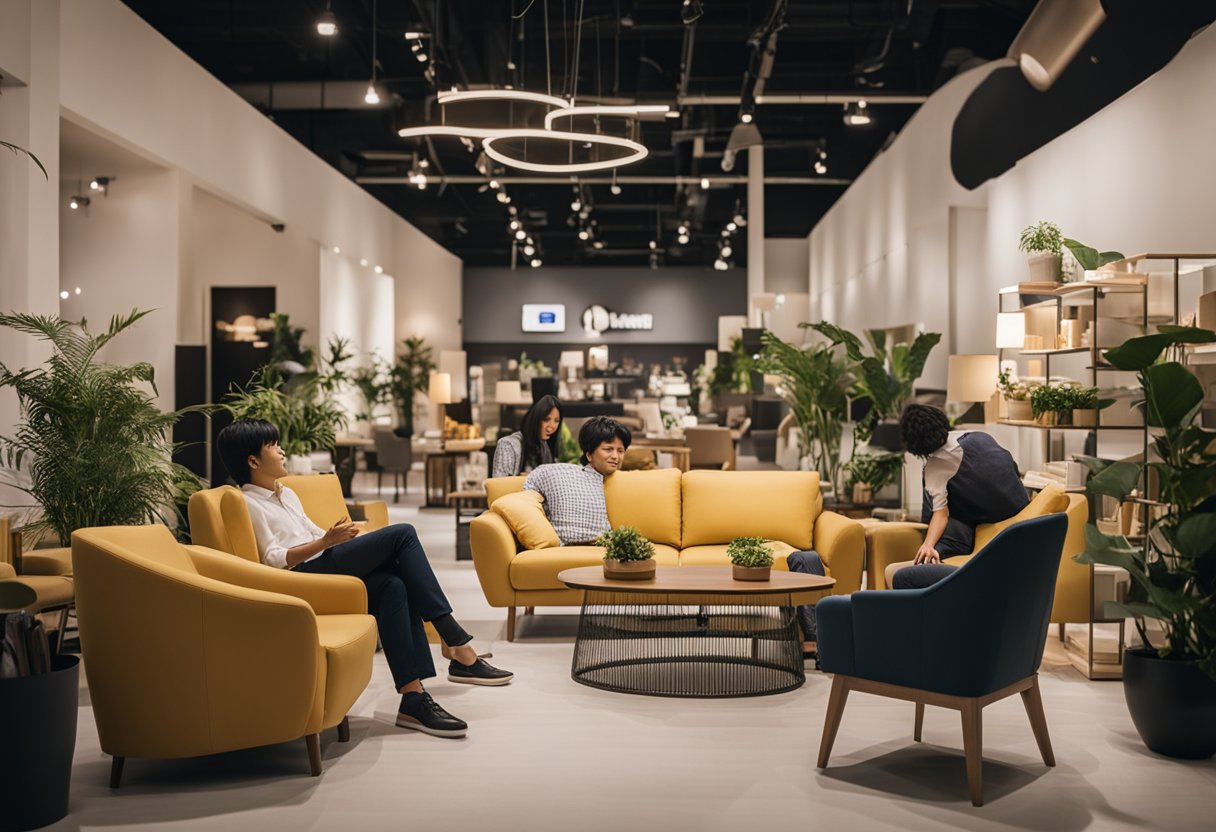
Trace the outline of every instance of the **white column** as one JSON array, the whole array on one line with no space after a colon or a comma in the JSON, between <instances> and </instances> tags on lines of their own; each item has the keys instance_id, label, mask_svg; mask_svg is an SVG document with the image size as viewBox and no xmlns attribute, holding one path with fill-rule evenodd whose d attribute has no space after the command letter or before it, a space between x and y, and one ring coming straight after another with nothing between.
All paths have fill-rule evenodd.
<instances>
[{"instance_id":1,"label":"white column","mask_svg":"<svg viewBox=\"0 0 1216 832\"><path fill-rule=\"evenodd\" d=\"M58 310L59 273L58 228L60 81L59 50L60 5L58 0L5 0L0 5L0 19L9 32L0 40L0 69L6 85L0 98L0 138L34 152L45 166L49 180L30 159L0 150L0 311L54 315ZM50 353L45 344L4 329L0 333L0 353L6 366L13 370L39 363ZM0 391L0 432L8 433L19 417L17 398L11 390Z\"/></svg>"},{"instance_id":2,"label":"white column","mask_svg":"<svg viewBox=\"0 0 1216 832\"><path fill-rule=\"evenodd\" d=\"M763 146L754 146L748 149L747 216L747 284L749 317L751 326L761 326L761 313L752 307L751 298L765 291L764 196L764 153Z\"/></svg>"}]
</instances>

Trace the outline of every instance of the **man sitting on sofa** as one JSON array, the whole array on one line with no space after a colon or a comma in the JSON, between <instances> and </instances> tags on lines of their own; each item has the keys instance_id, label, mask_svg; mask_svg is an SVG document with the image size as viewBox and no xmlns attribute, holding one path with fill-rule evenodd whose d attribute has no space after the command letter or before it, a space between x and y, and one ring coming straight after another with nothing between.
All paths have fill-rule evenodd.
<instances>
[{"instance_id":1,"label":"man sitting on sofa","mask_svg":"<svg viewBox=\"0 0 1216 832\"><path fill-rule=\"evenodd\" d=\"M442 737L464 737L467 724L442 709L423 688L422 680L436 675L422 621L431 621L445 644L444 654L450 654L448 681L479 685L503 685L512 682L513 674L487 664L470 645L473 638L456 620L412 525L396 524L356 538L357 530L349 520L339 520L328 531L317 526L307 517L297 494L277 481L287 475L277 427L263 420L238 420L223 429L217 437L218 451L228 471L244 493L261 560L265 565L306 573L351 575L360 578L367 589L369 610L376 618L382 646L398 692L402 694L396 725Z\"/></svg>"},{"instance_id":2,"label":"man sitting on sofa","mask_svg":"<svg viewBox=\"0 0 1216 832\"><path fill-rule=\"evenodd\" d=\"M632 438L629 429L608 416L596 416L587 420L580 429L578 438L583 463L581 467L560 463L540 465L531 472L525 481L524 489L539 492L544 499L545 511L563 546L591 543L601 534L611 530L604 491L604 481L619 469Z\"/></svg>"},{"instance_id":3,"label":"man sitting on sofa","mask_svg":"<svg viewBox=\"0 0 1216 832\"><path fill-rule=\"evenodd\" d=\"M974 533L976 525L1001 521L1018 513L1028 504L1029 500L1012 456L989 435L982 432L951 431L948 418L939 408L911 403L904 409L900 422L901 434L907 451L925 459L923 516L928 524L926 535L914 561L892 564L886 569L887 584L895 589L913 589L929 586L950 574L956 567L941 562L943 558L971 553L974 547Z\"/></svg>"}]
</instances>

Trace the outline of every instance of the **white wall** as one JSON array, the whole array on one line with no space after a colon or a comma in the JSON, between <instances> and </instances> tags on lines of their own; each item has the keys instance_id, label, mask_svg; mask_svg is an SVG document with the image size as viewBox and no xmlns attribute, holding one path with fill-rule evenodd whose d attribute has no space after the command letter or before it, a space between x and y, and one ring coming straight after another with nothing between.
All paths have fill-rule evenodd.
<instances>
[{"instance_id":1,"label":"white wall","mask_svg":"<svg viewBox=\"0 0 1216 832\"><path fill-rule=\"evenodd\" d=\"M320 327L323 332L350 340L352 351L362 357L351 362L347 369L351 371L358 365L369 363L372 355L391 362L395 353L395 279L388 275L376 275L371 264L365 268L352 258L325 249L320 256L320 273L321 295L328 300L320 310ZM353 418L361 408L361 399L355 391L349 389L340 398Z\"/></svg>"},{"instance_id":2,"label":"white wall","mask_svg":"<svg viewBox=\"0 0 1216 832\"><path fill-rule=\"evenodd\" d=\"M70 293L67 299L59 301L59 313L72 320L87 319L92 333L103 331L115 315L125 316L133 309L154 310L103 350L102 359L116 363L152 362L162 401L172 402L174 383L174 353L181 265L179 257L184 213L188 210L191 187L176 170L126 173L105 198L94 193L90 205L73 211L68 205L68 198L79 190L76 181L60 182L59 194L61 242L59 288Z\"/></svg>"}]
</instances>

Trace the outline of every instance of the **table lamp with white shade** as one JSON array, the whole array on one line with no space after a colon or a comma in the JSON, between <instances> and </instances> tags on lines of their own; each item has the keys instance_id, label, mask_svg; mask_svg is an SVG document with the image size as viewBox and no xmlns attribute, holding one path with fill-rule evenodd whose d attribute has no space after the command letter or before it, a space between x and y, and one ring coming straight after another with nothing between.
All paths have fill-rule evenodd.
<instances>
[{"instance_id":1,"label":"table lamp with white shade","mask_svg":"<svg viewBox=\"0 0 1216 832\"><path fill-rule=\"evenodd\" d=\"M499 426L505 428L508 423L506 416L508 409L515 405L523 404L527 401L524 396L520 382L516 380L501 380L496 382L495 389L495 399L499 406Z\"/></svg>"},{"instance_id":2,"label":"table lamp with white shade","mask_svg":"<svg viewBox=\"0 0 1216 832\"><path fill-rule=\"evenodd\" d=\"M1026 320L1024 312L1002 312L997 314L996 341L996 349L1022 349L1024 346L1026 330Z\"/></svg>"},{"instance_id":3,"label":"table lamp with white shade","mask_svg":"<svg viewBox=\"0 0 1216 832\"><path fill-rule=\"evenodd\" d=\"M445 412L444 405L452 403L452 374L437 372L430 375L428 389L428 397L432 403L438 406L438 420L441 433L443 429Z\"/></svg>"},{"instance_id":4,"label":"table lamp with white shade","mask_svg":"<svg viewBox=\"0 0 1216 832\"><path fill-rule=\"evenodd\" d=\"M946 395L947 413L953 421L961 417L967 408L958 408L962 404L968 405L979 402L985 403L985 420L989 421L989 404L995 405L994 399L998 372L998 360L995 355L981 354L972 355L950 355L948 360L947 391ZM995 409L991 418L995 421Z\"/></svg>"}]
</instances>

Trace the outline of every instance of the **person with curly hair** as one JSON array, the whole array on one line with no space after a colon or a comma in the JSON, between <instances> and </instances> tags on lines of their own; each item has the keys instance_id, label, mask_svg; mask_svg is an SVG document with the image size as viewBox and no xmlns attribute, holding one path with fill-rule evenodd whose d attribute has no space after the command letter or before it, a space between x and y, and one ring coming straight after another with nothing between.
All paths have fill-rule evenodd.
<instances>
[{"instance_id":1,"label":"person with curly hair","mask_svg":"<svg viewBox=\"0 0 1216 832\"><path fill-rule=\"evenodd\" d=\"M943 558L972 553L974 546L974 530L978 524L1002 521L1018 513L1028 504L1029 499L1012 456L988 434L983 432L952 431L947 415L937 407L910 403L903 411L900 421L901 436L907 451L924 459L922 521L928 524L925 539L914 560L890 565L886 571L887 585L895 589L921 588L937 582L952 572L956 567L942 563Z\"/></svg>"}]
</instances>

